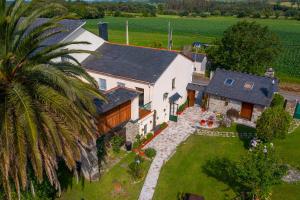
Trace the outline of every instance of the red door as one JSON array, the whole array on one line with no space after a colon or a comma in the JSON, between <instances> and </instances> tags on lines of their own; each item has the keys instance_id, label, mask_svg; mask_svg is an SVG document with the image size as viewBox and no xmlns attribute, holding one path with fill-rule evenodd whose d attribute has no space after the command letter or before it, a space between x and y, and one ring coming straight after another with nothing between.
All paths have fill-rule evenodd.
<instances>
[{"instance_id":1,"label":"red door","mask_svg":"<svg viewBox=\"0 0 300 200\"><path fill-rule=\"evenodd\" d=\"M188 106L190 107L194 106L195 102L195 91L193 90L188 90Z\"/></svg>"},{"instance_id":2,"label":"red door","mask_svg":"<svg viewBox=\"0 0 300 200\"><path fill-rule=\"evenodd\" d=\"M253 104L248 103L244 103L243 101L240 115L240 117L246 119L251 120L253 111Z\"/></svg>"}]
</instances>

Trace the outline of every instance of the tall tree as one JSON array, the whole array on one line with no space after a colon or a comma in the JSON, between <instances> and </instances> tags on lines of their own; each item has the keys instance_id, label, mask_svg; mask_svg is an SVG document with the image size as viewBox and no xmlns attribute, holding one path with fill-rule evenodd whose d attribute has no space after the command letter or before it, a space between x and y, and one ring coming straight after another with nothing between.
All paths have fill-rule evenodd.
<instances>
[{"instance_id":1,"label":"tall tree","mask_svg":"<svg viewBox=\"0 0 300 200\"><path fill-rule=\"evenodd\" d=\"M46 46L44 41L64 31L58 23L65 17L57 17L50 19L43 24L39 24L33 27L32 23L40 16L60 7L55 4L49 4L45 7L40 7L33 11L26 18L22 18L31 4L25 4L23 0L16 0L8 6L5 0L0 0L0 132L0 176L7 199L11 199L12 187L19 194L22 189L30 188L29 172L32 168L34 176L40 183L46 177L58 190L60 186L57 176L58 158L63 159L70 170L76 168L76 161L80 161L80 148L95 138L97 131L93 120L97 111L93 102L94 98L103 98L98 89L95 80L89 76L72 55L79 53L92 53L87 51L77 50L66 50L67 46L74 44L89 44L85 42L67 42ZM60 61L63 56L68 56L70 61Z\"/></svg>"},{"instance_id":2,"label":"tall tree","mask_svg":"<svg viewBox=\"0 0 300 200\"><path fill-rule=\"evenodd\" d=\"M259 74L261 73L272 63L279 53L280 47L280 42L277 36L273 33L266 27L263 27L255 22L242 21L230 27L224 32L223 37L219 40L217 40L215 45L210 48L208 52L209 56L212 61L213 70L218 67L228 69L244 72Z\"/></svg>"}]
</instances>

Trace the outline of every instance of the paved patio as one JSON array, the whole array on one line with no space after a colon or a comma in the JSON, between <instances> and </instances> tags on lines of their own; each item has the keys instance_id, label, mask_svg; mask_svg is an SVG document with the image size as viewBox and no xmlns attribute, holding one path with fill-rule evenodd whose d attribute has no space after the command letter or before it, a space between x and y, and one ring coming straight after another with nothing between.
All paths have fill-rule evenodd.
<instances>
[{"instance_id":1,"label":"paved patio","mask_svg":"<svg viewBox=\"0 0 300 200\"><path fill-rule=\"evenodd\" d=\"M195 123L200 121L199 120L203 114L199 107L193 107L187 109L183 114L179 116L177 123L173 122L169 122L169 127L166 129L159 135L155 138L148 144L144 148L150 147L156 149L157 154L152 163L149 170L142 189L138 200L151 200L154 194L155 189L161 169L163 165L176 151L176 147L195 131Z\"/></svg>"}]
</instances>

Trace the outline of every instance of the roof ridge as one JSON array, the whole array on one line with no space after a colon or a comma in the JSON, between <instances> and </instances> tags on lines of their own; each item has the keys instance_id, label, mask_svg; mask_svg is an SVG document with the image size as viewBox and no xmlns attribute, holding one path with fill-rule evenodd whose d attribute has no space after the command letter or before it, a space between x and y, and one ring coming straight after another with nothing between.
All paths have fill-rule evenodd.
<instances>
[{"instance_id":1,"label":"roof ridge","mask_svg":"<svg viewBox=\"0 0 300 200\"><path fill-rule=\"evenodd\" d=\"M255 76L261 78L267 78L273 80L275 79L278 80L276 77L271 77L264 75L259 75L247 72L243 72L234 70L229 70L222 68L217 68L217 70L221 70L223 71L236 73L240 74L244 74L252 76Z\"/></svg>"},{"instance_id":2,"label":"roof ridge","mask_svg":"<svg viewBox=\"0 0 300 200\"><path fill-rule=\"evenodd\" d=\"M105 43L109 44L122 46L133 47L148 49L150 49L158 51L163 51L176 53L180 54L181 52L178 50L169 50L165 48L158 48L143 46L134 45L130 44L129 45L125 44L118 43L112 42L108 42L106 41Z\"/></svg>"}]
</instances>

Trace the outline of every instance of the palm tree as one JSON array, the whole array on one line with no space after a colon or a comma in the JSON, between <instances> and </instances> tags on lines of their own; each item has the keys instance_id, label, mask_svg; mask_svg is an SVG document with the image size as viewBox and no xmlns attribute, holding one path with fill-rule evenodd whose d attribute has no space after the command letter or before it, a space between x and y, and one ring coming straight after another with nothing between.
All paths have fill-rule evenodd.
<instances>
[{"instance_id":1,"label":"palm tree","mask_svg":"<svg viewBox=\"0 0 300 200\"><path fill-rule=\"evenodd\" d=\"M89 76L72 55L76 53L92 53L87 51L77 50L65 50L70 44L88 44L84 42L76 42L61 43L48 46L43 45L46 39L62 32L59 23L64 17L55 17L42 24L32 27L31 24L39 17L58 7L59 6L50 4L45 8L38 8L31 12L26 18L22 18L28 11L28 5L21 0L17 0L8 6L5 0L0 0L0 176L7 199L11 199L11 191L15 190L20 197L20 191L30 188L29 169L32 169L35 177L41 183L45 177L59 190L60 186L57 176L58 158L62 159L71 171L76 167L76 161L80 160L80 148L96 138L96 127L94 121L96 110L93 100L95 98L103 98L98 89L95 80ZM64 56L68 56L71 61L54 61Z\"/></svg>"}]
</instances>

